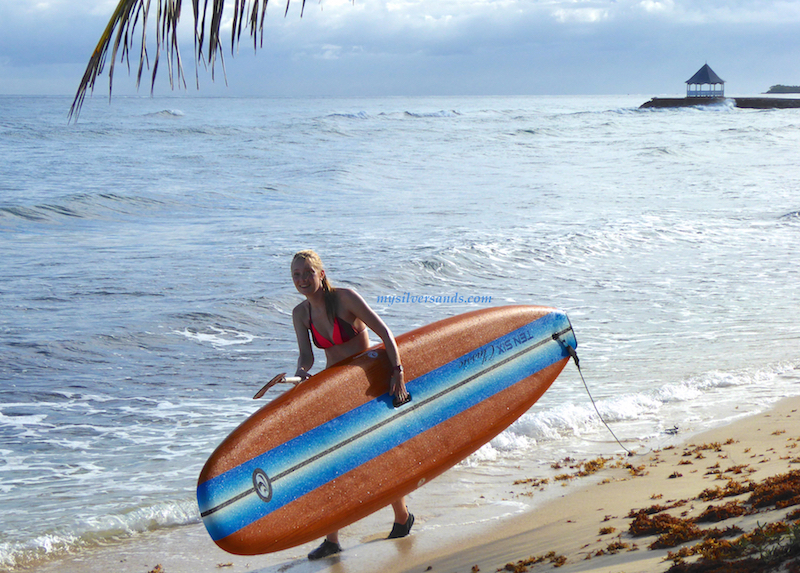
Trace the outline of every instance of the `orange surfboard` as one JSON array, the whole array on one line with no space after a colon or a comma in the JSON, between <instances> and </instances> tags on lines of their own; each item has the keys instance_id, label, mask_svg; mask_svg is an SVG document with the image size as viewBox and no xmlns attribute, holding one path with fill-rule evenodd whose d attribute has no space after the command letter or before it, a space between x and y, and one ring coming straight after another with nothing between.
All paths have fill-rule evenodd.
<instances>
[{"instance_id":1,"label":"orange surfboard","mask_svg":"<svg viewBox=\"0 0 800 573\"><path fill-rule=\"evenodd\" d=\"M278 551L309 542L361 519L425 484L484 445L530 408L553 382L569 360L568 347L578 346L567 315L550 307L513 306L484 309L443 320L397 337L410 401L395 408L387 390L391 369L382 344L320 372L260 409L229 435L209 458L198 479L197 498L203 521L212 539L224 550L238 554L257 554Z\"/></svg>"}]
</instances>

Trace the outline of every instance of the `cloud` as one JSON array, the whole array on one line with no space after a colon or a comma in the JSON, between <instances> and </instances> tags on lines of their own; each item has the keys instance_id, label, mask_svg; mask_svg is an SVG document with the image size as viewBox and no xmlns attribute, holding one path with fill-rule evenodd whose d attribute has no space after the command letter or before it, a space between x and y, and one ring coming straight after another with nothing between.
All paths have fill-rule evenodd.
<instances>
[{"instance_id":1,"label":"cloud","mask_svg":"<svg viewBox=\"0 0 800 573\"><path fill-rule=\"evenodd\" d=\"M70 0L0 0L0 54L11 66L20 66L61 63L75 63L89 57L110 15L109 2L101 0L81 2Z\"/></svg>"},{"instance_id":2,"label":"cloud","mask_svg":"<svg viewBox=\"0 0 800 573\"><path fill-rule=\"evenodd\" d=\"M762 91L774 83L800 83L800 49L794 39L800 19L800 2L785 0L489 0L327 0L307 2L302 19L299 0L293 0L286 18L283 1L271 1L265 22L264 45L254 57L252 41L247 37L231 58L229 37L224 40L228 85L210 84L210 74L200 71L203 93L287 95L442 93L679 93L684 81L706 61L732 84ZM83 69L115 6L117 0L0 0L0 74L21 84L40 73L49 75L67 94L76 87ZM193 81L191 4L185 0L181 31L183 63ZM118 93L133 88L124 66L118 66L114 89ZM37 89L47 84L44 78L36 83Z\"/></svg>"},{"instance_id":3,"label":"cloud","mask_svg":"<svg viewBox=\"0 0 800 573\"><path fill-rule=\"evenodd\" d=\"M674 2L671 0L643 0L639 4L645 12L652 13L665 13L673 11L675 6Z\"/></svg>"},{"instance_id":4,"label":"cloud","mask_svg":"<svg viewBox=\"0 0 800 573\"><path fill-rule=\"evenodd\" d=\"M581 22L588 23L597 22L610 19L610 15L608 9L592 8L561 8L553 11L553 16L555 20L562 23L569 22Z\"/></svg>"}]
</instances>

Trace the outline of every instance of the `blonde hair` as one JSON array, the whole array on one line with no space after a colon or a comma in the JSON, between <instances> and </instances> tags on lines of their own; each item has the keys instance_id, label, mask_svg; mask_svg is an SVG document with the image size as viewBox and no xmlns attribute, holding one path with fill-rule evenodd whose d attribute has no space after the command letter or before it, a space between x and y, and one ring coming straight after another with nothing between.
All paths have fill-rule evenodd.
<instances>
[{"instance_id":1,"label":"blonde hair","mask_svg":"<svg viewBox=\"0 0 800 573\"><path fill-rule=\"evenodd\" d=\"M323 289L323 298L325 303L326 311L331 322L335 320L337 312L337 299L334 288L330 283L326 275L321 278L321 285ZM296 261L301 260L305 261L318 273L325 270L320 256L314 250L301 250L294 255L291 263L292 267Z\"/></svg>"}]
</instances>

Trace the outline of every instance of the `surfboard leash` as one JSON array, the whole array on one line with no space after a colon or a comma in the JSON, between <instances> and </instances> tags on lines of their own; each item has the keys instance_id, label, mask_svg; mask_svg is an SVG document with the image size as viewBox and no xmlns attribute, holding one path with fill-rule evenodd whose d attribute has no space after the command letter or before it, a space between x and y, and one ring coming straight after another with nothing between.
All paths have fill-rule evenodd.
<instances>
[{"instance_id":1,"label":"surfboard leash","mask_svg":"<svg viewBox=\"0 0 800 573\"><path fill-rule=\"evenodd\" d=\"M633 457L635 454L623 445L610 426L603 417L598 408L582 372L578 355L576 349L561 339L557 334L553 334L553 339L558 341L566 351L573 359L587 393L596 413L601 421L605 426L622 449L627 452L628 457Z\"/></svg>"}]
</instances>

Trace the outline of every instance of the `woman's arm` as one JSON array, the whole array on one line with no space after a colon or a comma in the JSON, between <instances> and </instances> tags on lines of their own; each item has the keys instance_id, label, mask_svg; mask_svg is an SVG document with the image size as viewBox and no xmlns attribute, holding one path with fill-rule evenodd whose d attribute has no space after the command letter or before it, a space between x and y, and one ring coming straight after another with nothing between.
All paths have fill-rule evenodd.
<instances>
[{"instance_id":1,"label":"woman's arm","mask_svg":"<svg viewBox=\"0 0 800 573\"><path fill-rule=\"evenodd\" d=\"M337 292L339 296L339 301L342 307L364 322L366 326L376 334L384 344L392 370L392 374L390 382L390 394L403 401L407 396L402 369L397 367L402 365L397 345L394 336L388 327L359 294L353 290L340 288Z\"/></svg>"},{"instance_id":2,"label":"woman's arm","mask_svg":"<svg viewBox=\"0 0 800 573\"><path fill-rule=\"evenodd\" d=\"M309 372L314 362L314 355L309 336L308 329L306 322L308 312L306 303L301 303L293 309L292 317L299 350L299 354L295 376L297 376L304 380L310 376Z\"/></svg>"}]
</instances>

